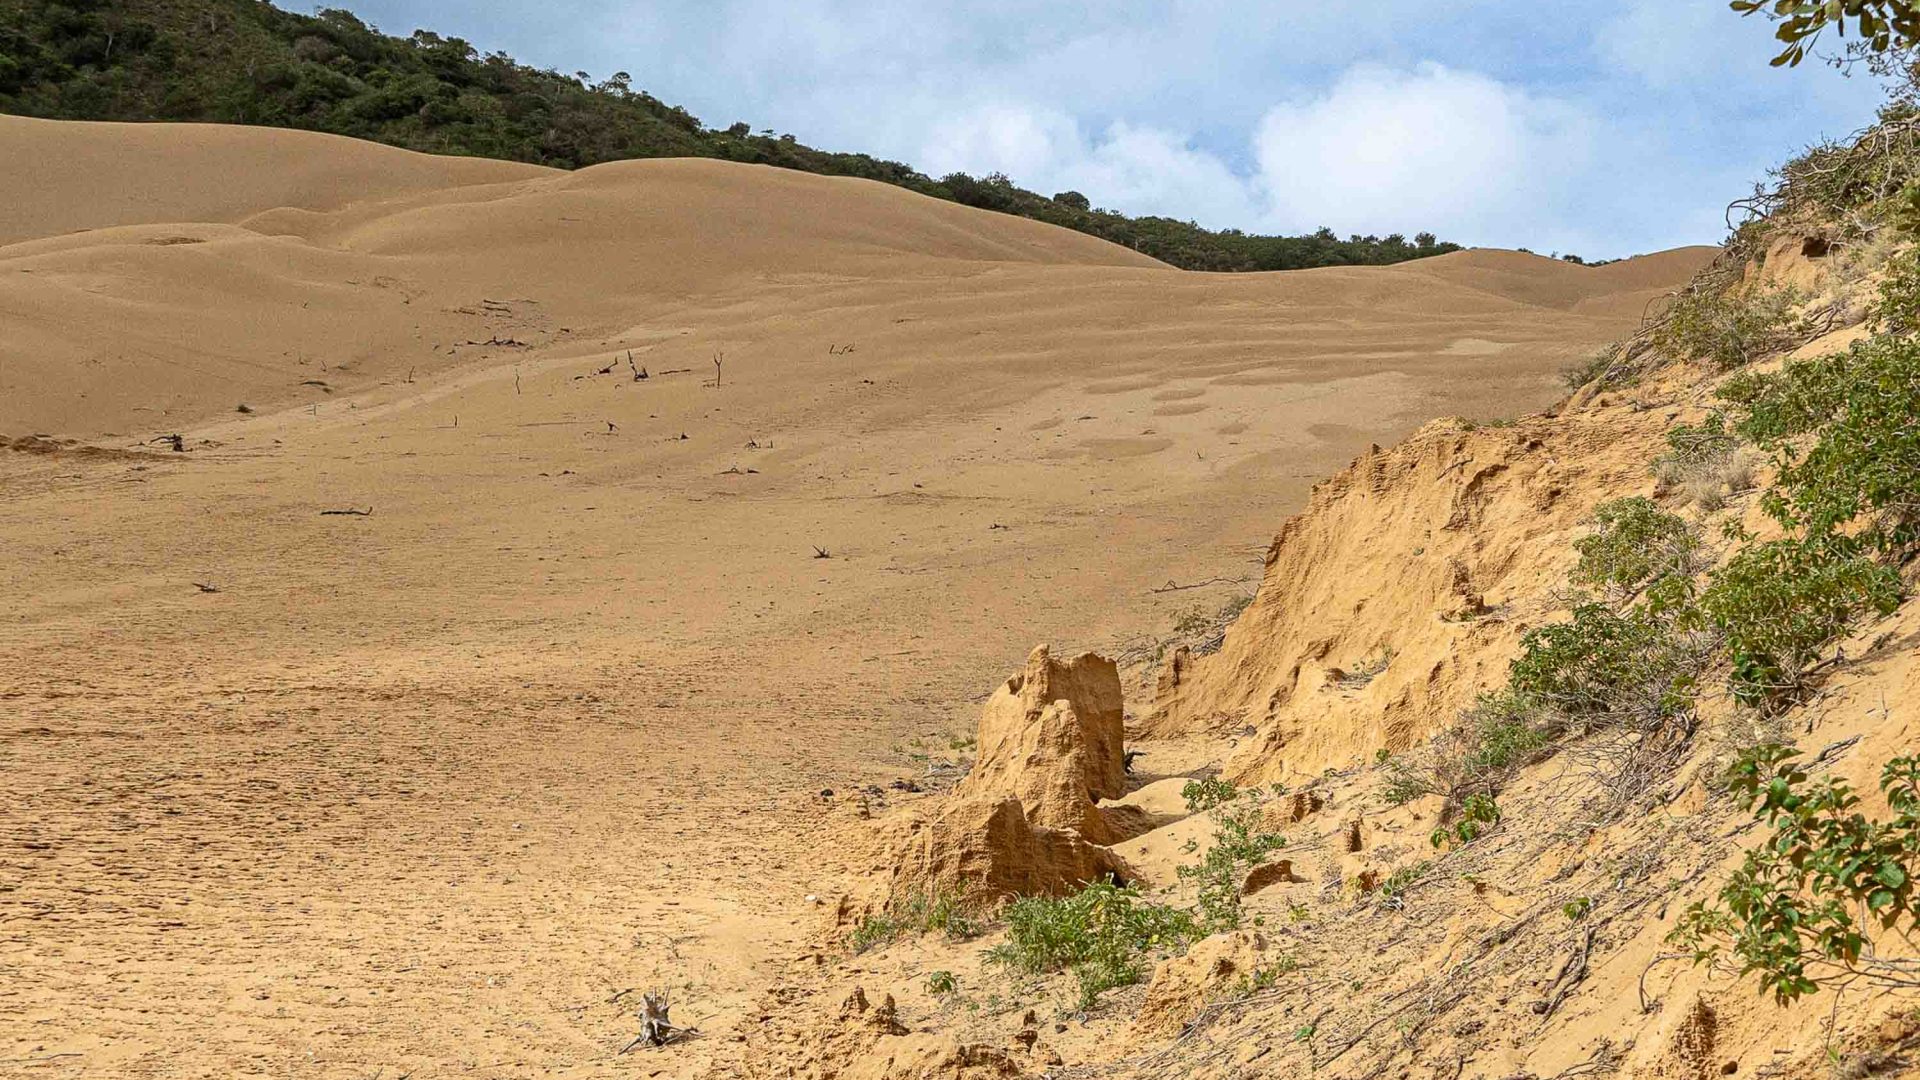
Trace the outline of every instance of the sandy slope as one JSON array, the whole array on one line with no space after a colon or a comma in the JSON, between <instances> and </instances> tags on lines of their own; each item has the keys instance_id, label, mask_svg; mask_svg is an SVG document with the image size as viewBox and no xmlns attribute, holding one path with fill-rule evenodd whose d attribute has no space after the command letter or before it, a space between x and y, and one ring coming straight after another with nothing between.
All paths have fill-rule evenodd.
<instances>
[{"instance_id":1,"label":"sandy slope","mask_svg":"<svg viewBox=\"0 0 1920 1080\"><path fill-rule=\"evenodd\" d=\"M679 984L686 1014L724 1032L767 972L797 956L813 920L806 844L820 789L879 783L917 771L912 740L969 728L973 703L1037 641L1112 648L1228 598L1233 585L1152 595L1167 579L1254 579L1265 540L1318 477L1434 415L1508 416L1551 399L1560 367L1621 329L1705 257L1698 249L1590 270L1514 253L1470 252L1393 268L1234 276L1183 273L1090 238L870 184L704 161L638 161L569 173L421 156L298 132L0 121L0 188L33 192L0 218L0 430L98 446L0 458L0 883L0 1059L45 1056L48 1075L514 1075L686 1071L729 1046L719 1035L670 1058L611 1059L633 1026L615 992L657 980ZM147 444L178 431L185 454Z\"/></svg>"}]
</instances>

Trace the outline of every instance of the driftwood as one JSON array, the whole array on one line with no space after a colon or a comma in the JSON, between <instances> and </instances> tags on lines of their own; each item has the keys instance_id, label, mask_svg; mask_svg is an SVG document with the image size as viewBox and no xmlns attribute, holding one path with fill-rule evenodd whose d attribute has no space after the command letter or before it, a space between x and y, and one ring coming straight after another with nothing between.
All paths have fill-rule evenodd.
<instances>
[{"instance_id":1,"label":"driftwood","mask_svg":"<svg viewBox=\"0 0 1920 1080\"><path fill-rule=\"evenodd\" d=\"M320 516L371 516L374 507L370 504L368 508L364 510L350 507L341 509L332 509L320 511Z\"/></svg>"},{"instance_id":2,"label":"driftwood","mask_svg":"<svg viewBox=\"0 0 1920 1080\"><path fill-rule=\"evenodd\" d=\"M664 989L656 992L643 993L641 1009L638 1014L642 1024L641 1033L619 1052L623 1054L639 1046L660 1047L699 1035L698 1029L690 1027L680 1027L670 1022L669 1015L670 1003L668 991Z\"/></svg>"}]
</instances>

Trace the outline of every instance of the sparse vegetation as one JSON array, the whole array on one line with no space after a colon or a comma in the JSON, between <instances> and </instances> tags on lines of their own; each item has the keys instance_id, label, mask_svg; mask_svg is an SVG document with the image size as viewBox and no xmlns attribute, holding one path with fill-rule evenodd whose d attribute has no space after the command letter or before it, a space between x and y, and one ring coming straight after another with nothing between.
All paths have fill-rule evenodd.
<instances>
[{"instance_id":1,"label":"sparse vegetation","mask_svg":"<svg viewBox=\"0 0 1920 1080\"><path fill-rule=\"evenodd\" d=\"M1793 343L1803 333L1794 309L1804 300L1794 289L1736 286L1722 290L1704 286L1682 292L1672 302L1652 331L1651 343L1657 351L1673 359L1702 364L1715 371L1732 371Z\"/></svg>"},{"instance_id":2,"label":"sparse vegetation","mask_svg":"<svg viewBox=\"0 0 1920 1080\"><path fill-rule=\"evenodd\" d=\"M1354 667L1344 672L1337 682L1344 688L1357 688L1366 686L1387 669L1391 664L1396 652L1390 647L1382 647L1379 652L1363 660Z\"/></svg>"},{"instance_id":3,"label":"sparse vegetation","mask_svg":"<svg viewBox=\"0 0 1920 1080\"><path fill-rule=\"evenodd\" d=\"M950 940L961 941L977 937L983 930L982 920L967 911L960 897L954 893L913 894L891 906L888 910L867 915L857 925L848 942L849 950L856 955L886 946L907 935L917 933L942 933Z\"/></svg>"},{"instance_id":4,"label":"sparse vegetation","mask_svg":"<svg viewBox=\"0 0 1920 1080\"><path fill-rule=\"evenodd\" d=\"M1443 795L1451 808L1473 795L1495 796L1516 773L1552 744L1553 733L1541 724L1538 708L1510 692L1485 695L1453 725L1419 752L1386 761L1387 781L1382 793L1388 804L1399 805L1427 795Z\"/></svg>"},{"instance_id":5,"label":"sparse vegetation","mask_svg":"<svg viewBox=\"0 0 1920 1080\"><path fill-rule=\"evenodd\" d=\"M1261 801L1257 792L1246 792L1216 805L1211 812L1215 827L1213 841L1198 864L1179 868L1179 876L1196 887L1195 919L1200 927L1208 933L1237 928L1242 923L1242 884L1247 871L1264 863L1270 853L1286 846L1285 836L1265 831Z\"/></svg>"},{"instance_id":6,"label":"sparse vegetation","mask_svg":"<svg viewBox=\"0 0 1920 1080\"><path fill-rule=\"evenodd\" d=\"M1410 865L1398 868L1387 877L1378 890L1378 894L1383 900L1397 904L1403 901L1405 894L1416 884L1423 879L1431 868L1431 862L1423 860Z\"/></svg>"}]
</instances>

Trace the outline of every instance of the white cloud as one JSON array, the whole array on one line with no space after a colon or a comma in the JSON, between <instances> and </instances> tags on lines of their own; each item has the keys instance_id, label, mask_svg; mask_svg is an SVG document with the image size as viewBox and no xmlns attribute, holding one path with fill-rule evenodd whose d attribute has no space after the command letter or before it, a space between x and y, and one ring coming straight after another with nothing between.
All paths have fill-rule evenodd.
<instances>
[{"instance_id":1,"label":"white cloud","mask_svg":"<svg viewBox=\"0 0 1920 1080\"><path fill-rule=\"evenodd\" d=\"M360 0L351 6L391 30L426 25L563 70L631 71L635 84L720 126L741 119L826 148L863 151L933 171L1002 172L1043 193L1074 187L1101 205L1259 231L1333 226L1343 232L1435 231L1452 240L1608 255L1720 238L1720 208L1796 148L1819 137L1841 135L1870 119L1875 88L1811 63L1791 73L1767 67L1773 42L1764 21L1727 12L1724 0L1618 0L1604 5L1542 4L1537 0L1371 0L1366 4L1287 5L1284 17L1254 0L1115 0L1101 4L1034 4L1016 0L597 0Z\"/></svg>"},{"instance_id":2,"label":"white cloud","mask_svg":"<svg viewBox=\"0 0 1920 1080\"><path fill-rule=\"evenodd\" d=\"M916 158L932 176L960 170L979 175L998 171L1045 195L1068 189L1080 190L1102 206L1123 207L1134 214L1155 213L1219 225L1243 222L1258 212L1253 184L1233 172L1218 156L1196 149L1173 132L1118 121L1096 136L1089 136L1073 118L1062 111L997 104L971 110L935 125Z\"/></svg>"},{"instance_id":3,"label":"white cloud","mask_svg":"<svg viewBox=\"0 0 1920 1080\"><path fill-rule=\"evenodd\" d=\"M1484 76L1424 62L1408 72L1364 65L1347 70L1327 92L1305 101L1275 106L1262 120L1253 139L1270 223L1293 232L1328 224L1340 233L1433 230L1444 235L1488 236L1509 221L1534 219L1539 211L1564 203L1567 181L1585 168L1593 151L1595 122L1576 107L1532 95Z\"/></svg>"}]
</instances>

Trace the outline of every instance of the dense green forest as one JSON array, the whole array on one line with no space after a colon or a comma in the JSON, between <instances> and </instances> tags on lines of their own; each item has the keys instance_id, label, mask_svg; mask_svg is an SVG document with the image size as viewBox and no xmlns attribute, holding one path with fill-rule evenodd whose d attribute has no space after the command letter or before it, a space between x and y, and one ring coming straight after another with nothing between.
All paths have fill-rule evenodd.
<instances>
[{"instance_id":1,"label":"dense green forest","mask_svg":"<svg viewBox=\"0 0 1920 1080\"><path fill-rule=\"evenodd\" d=\"M702 156L882 181L962 204L1032 218L1111 240L1186 269L1237 271L1391 263L1460 249L1431 235L1339 238L1326 228L1307 236L1262 236L1159 217L1134 217L1095 207L1085 195L1069 191L1048 197L1020 188L1003 175L929 177L901 163L860 154L823 151L741 122L717 129L633 86L632 76L622 72L600 81L522 65L502 53L481 54L467 41L421 30L406 38L384 35L344 10L324 9L313 17L289 13L260 0L0 0L0 112L59 119L205 121L289 127L353 136L422 151L510 159L568 168L633 157Z\"/></svg>"}]
</instances>

